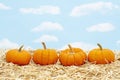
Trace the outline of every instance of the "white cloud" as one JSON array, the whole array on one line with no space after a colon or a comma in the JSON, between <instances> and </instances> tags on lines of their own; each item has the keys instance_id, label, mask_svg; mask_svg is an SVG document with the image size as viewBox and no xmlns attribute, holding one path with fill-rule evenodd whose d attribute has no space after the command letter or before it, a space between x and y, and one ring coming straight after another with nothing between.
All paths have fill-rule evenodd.
<instances>
[{"instance_id":1,"label":"white cloud","mask_svg":"<svg viewBox=\"0 0 120 80\"><path fill-rule=\"evenodd\" d=\"M7 10L12 9L10 7L5 5L1 3L0 4L0 9Z\"/></svg>"},{"instance_id":2,"label":"white cloud","mask_svg":"<svg viewBox=\"0 0 120 80\"><path fill-rule=\"evenodd\" d=\"M116 28L110 23L100 23L102 24L97 24L87 28L85 29L89 32L96 32L94 31L101 32L105 32L112 31Z\"/></svg>"},{"instance_id":3,"label":"white cloud","mask_svg":"<svg viewBox=\"0 0 120 80\"><path fill-rule=\"evenodd\" d=\"M9 40L5 38L5 39L0 40L0 48L17 48L18 46L19 45L15 43L10 41Z\"/></svg>"},{"instance_id":4,"label":"white cloud","mask_svg":"<svg viewBox=\"0 0 120 80\"><path fill-rule=\"evenodd\" d=\"M8 38L3 38L5 39L0 40L0 48L3 49L12 49L17 48L18 49L21 45L18 44L7 39ZM27 50L34 49L32 47L28 46L24 46L24 49Z\"/></svg>"},{"instance_id":5,"label":"white cloud","mask_svg":"<svg viewBox=\"0 0 120 80\"><path fill-rule=\"evenodd\" d=\"M81 16L90 14L96 12L100 12L104 13L111 10L115 8L117 8L120 6L116 5L112 4L114 3L108 2L97 2L95 3L91 3L85 4L78 6L74 7L71 13L70 12L70 16Z\"/></svg>"},{"instance_id":6,"label":"white cloud","mask_svg":"<svg viewBox=\"0 0 120 80\"><path fill-rule=\"evenodd\" d=\"M88 43L82 42L74 42L69 44L73 47L80 48L84 50L90 50L94 48L96 48L96 46ZM68 44L64 46L59 50L63 50L67 48L68 48Z\"/></svg>"},{"instance_id":7,"label":"white cloud","mask_svg":"<svg viewBox=\"0 0 120 80\"><path fill-rule=\"evenodd\" d=\"M55 15L60 14L60 8L56 6L53 6L47 5L45 6L41 6L38 8L20 8L20 12L27 14L29 13L33 14L37 14L41 15L46 14L51 14Z\"/></svg>"},{"instance_id":8,"label":"white cloud","mask_svg":"<svg viewBox=\"0 0 120 80\"><path fill-rule=\"evenodd\" d=\"M44 22L42 23L38 26L32 29L33 32L48 31L59 30L63 30L63 28L59 23L55 23L51 22L47 21L49 22Z\"/></svg>"},{"instance_id":9,"label":"white cloud","mask_svg":"<svg viewBox=\"0 0 120 80\"><path fill-rule=\"evenodd\" d=\"M52 35L42 35L41 37L33 41L36 43L45 42L57 42L58 40L58 38Z\"/></svg>"}]
</instances>

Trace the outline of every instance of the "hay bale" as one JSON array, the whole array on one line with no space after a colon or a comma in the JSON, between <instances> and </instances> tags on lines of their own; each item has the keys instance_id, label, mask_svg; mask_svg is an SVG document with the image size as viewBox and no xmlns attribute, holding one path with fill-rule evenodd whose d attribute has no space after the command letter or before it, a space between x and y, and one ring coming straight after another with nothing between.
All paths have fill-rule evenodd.
<instances>
[{"instance_id":1,"label":"hay bale","mask_svg":"<svg viewBox=\"0 0 120 80\"><path fill-rule=\"evenodd\" d=\"M16 65L12 63L7 63L5 60L5 53L7 50L5 49L6 50L1 49L3 50L0 50L0 80L120 80L120 52L118 51L114 51L116 54L116 58L115 62L114 62L110 64L104 64L106 65L98 64L99 65L92 64L88 62L86 62L86 64L79 66L67 66L67 67L60 65L60 64L59 60L57 63L53 65L49 65L43 66L35 64L31 59L31 61L29 65L21 66ZM30 52L32 52L31 50Z\"/></svg>"}]
</instances>

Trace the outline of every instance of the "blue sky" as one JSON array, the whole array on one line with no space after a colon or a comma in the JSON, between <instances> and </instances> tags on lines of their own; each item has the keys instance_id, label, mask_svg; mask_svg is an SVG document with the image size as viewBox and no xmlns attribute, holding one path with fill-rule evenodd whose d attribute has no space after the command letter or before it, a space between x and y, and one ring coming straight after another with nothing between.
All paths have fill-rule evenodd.
<instances>
[{"instance_id":1,"label":"blue sky","mask_svg":"<svg viewBox=\"0 0 120 80\"><path fill-rule=\"evenodd\" d=\"M41 41L47 42L46 43L49 48L61 49L66 48L67 44L71 44L74 47L79 47L85 50L91 49L97 47L96 44L98 43L102 44L104 48L108 48L114 50L119 50L120 48L120 36L119 38L120 30L120 0L83 0L33 0L0 0L0 48L14 48L24 44L26 48L30 47L34 49L42 48L41 43Z\"/></svg>"}]
</instances>

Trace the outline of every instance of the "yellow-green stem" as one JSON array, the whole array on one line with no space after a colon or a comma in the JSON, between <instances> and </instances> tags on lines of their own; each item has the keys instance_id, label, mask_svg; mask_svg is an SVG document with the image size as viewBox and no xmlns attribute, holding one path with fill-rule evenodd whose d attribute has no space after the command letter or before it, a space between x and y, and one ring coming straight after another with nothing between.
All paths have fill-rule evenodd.
<instances>
[{"instance_id":1,"label":"yellow-green stem","mask_svg":"<svg viewBox=\"0 0 120 80\"><path fill-rule=\"evenodd\" d=\"M23 44L19 49L18 51L20 52L24 46Z\"/></svg>"},{"instance_id":2,"label":"yellow-green stem","mask_svg":"<svg viewBox=\"0 0 120 80\"><path fill-rule=\"evenodd\" d=\"M98 43L97 44L99 47L101 51L103 49L101 45Z\"/></svg>"},{"instance_id":3,"label":"yellow-green stem","mask_svg":"<svg viewBox=\"0 0 120 80\"><path fill-rule=\"evenodd\" d=\"M73 53L73 50L71 45L69 44L68 43L69 50L70 48L71 53Z\"/></svg>"},{"instance_id":4,"label":"yellow-green stem","mask_svg":"<svg viewBox=\"0 0 120 80\"><path fill-rule=\"evenodd\" d=\"M46 43L42 42L43 48L46 49L47 49L45 44Z\"/></svg>"}]
</instances>

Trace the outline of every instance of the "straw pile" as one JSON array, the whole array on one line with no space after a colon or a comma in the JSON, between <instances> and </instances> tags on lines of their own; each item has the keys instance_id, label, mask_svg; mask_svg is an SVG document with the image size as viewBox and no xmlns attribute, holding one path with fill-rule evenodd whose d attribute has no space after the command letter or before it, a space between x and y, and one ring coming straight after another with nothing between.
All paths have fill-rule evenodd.
<instances>
[{"instance_id":1,"label":"straw pile","mask_svg":"<svg viewBox=\"0 0 120 80\"><path fill-rule=\"evenodd\" d=\"M81 66L67 66L67 67L60 65L59 60L58 63L54 65L50 65L44 66L38 65L31 61L29 65L23 66L19 66L11 63L7 63L5 60L5 52L8 50L0 50L0 80L120 80L120 52L115 52L116 54L116 61L110 64L100 65L100 64L98 65L92 64L88 62L85 62L87 63Z\"/></svg>"}]
</instances>

